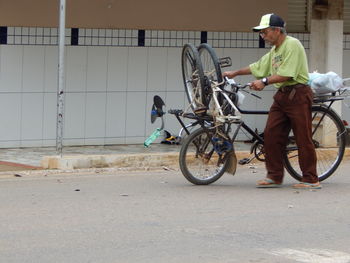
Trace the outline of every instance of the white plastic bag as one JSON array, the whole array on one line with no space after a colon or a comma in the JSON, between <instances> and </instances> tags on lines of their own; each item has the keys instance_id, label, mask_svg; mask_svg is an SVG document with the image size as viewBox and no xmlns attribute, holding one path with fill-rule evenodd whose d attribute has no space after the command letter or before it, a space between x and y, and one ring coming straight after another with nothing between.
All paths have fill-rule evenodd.
<instances>
[{"instance_id":1,"label":"white plastic bag","mask_svg":"<svg viewBox=\"0 0 350 263\"><path fill-rule=\"evenodd\" d=\"M309 73L309 81L308 83L316 95L322 95L332 93L337 91L341 88L343 88L343 81L341 77L335 73L330 71L330 72L323 74L315 72L311 73Z\"/></svg>"},{"instance_id":2,"label":"white plastic bag","mask_svg":"<svg viewBox=\"0 0 350 263\"><path fill-rule=\"evenodd\" d=\"M240 91L238 91L237 94L238 97L237 104L238 107L242 105L245 98L245 95Z\"/></svg>"}]
</instances>

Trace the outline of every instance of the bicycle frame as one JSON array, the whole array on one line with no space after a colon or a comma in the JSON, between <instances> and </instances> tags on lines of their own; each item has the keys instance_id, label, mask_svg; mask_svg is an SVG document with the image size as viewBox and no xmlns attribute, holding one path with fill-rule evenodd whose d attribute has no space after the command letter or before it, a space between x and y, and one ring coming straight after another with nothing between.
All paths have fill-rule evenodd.
<instances>
[{"instance_id":1,"label":"bicycle frame","mask_svg":"<svg viewBox=\"0 0 350 263\"><path fill-rule=\"evenodd\" d=\"M236 92L226 90L219 87L222 83L218 84L213 82L211 86L212 94L212 98L218 111L218 116L215 116L216 120L219 120L220 122L229 124L228 129L231 129L231 124L237 124L237 127L230 139L231 143L234 143L240 129L243 129L252 136L252 142L256 141L260 144L264 144L264 138L257 133L242 120L241 117L236 115L230 116L225 115L218 99L218 94L222 94L222 95L232 108L232 112L239 112L240 114L255 115L268 115L269 111L263 110L245 110L241 108L232 101L228 94L236 93L240 90L244 90L250 84L244 85L230 84L232 89L236 89ZM189 135L190 133L187 128L199 125L205 129L208 129L208 125L204 124L214 120L214 118L208 120L208 116L203 116L197 115L190 113L183 113L183 111L179 111L175 113L170 111L170 113L174 114L181 125L183 130ZM315 97L313 105L324 105L328 110L332 105L336 101L342 100L343 98L336 97ZM180 116L187 118L193 119L196 121L186 126L180 118ZM319 125L322 121L324 116L322 116L313 132L315 133ZM327 106L326 103L330 103ZM254 95L248 92L247 93ZM261 97L255 96L259 98Z\"/></svg>"},{"instance_id":2,"label":"bicycle frame","mask_svg":"<svg viewBox=\"0 0 350 263\"><path fill-rule=\"evenodd\" d=\"M221 173L213 179L201 181L196 180L196 174L193 174L188 170L187 165L195 170L202 165L206 166L213 156L218 168L222 165L230 164L233 162L237 163L234 152L235 150L234 144L240 130L246 131L246 135L250 134L252 137L249 157L241 159L238 163L242 165L249 164L252 160L265 161L264 140L264 136L255 131L245 123L240 114L254 114L267 115L270 111L242 110L236 102L237 97L230 96L246 86L235 85L231 85L233 91L218 87L215 83L211 87L212 92L209 98L211 102L206 112L201 114L189 113L184 113L180 110L176 111L176 116L185 130L189 137L181 148L179 157L181 170L186 178L191 182L197 184L207 184L213 182L223 174ZM339 116L331 109L331 105L336 101L342 99L335 97L315 97L312 108L313 142L318 155L320 153L320 164L318 167L320 181L324 180L334 173L343 158L345 146L345 134L346 130ZM302 174L300 170L298 149L294 135L290 132L286 146L286 151L283 155L283 161L286 169L291 176L298 180L302 180ZM191 160L188 164L186 160L187 152L191 144L194 146L196 159L198 161L203 161L200 166L192 166ZM199 125L201 128L191 132L186 128L180 117L183 117L195 120L191 126ZM318 137L325 131L329 134L335 134L334 139L323 141L322 137ZM202 144L197 139L201 138L201 133L206 134L204 138L210 138ZM336 133L328 133L327 127L331 127ZM329 119L332 126L324 126L325 123L329 123Z\"/></svg>"},{"instance_id":3,"label":"bicycle frame","mask_svg":"<svg viewBox=\"0 0 350 263\"><path fill-rule=\"evenodd\" d=\"M225 115L218 99L218 94L222 94L222 95L226 100L235 112L239 112L241 114L250 114L267 115L270 111L257 111L243 110L232 101L228 94L233 92L228 91L219 87L214 83L212 86L212 90L213 98L214 102L219 113L216 119L223 122L226 120L230 123L236 123L239 125L233 135L230 139L233 144L238 134L238 132L242 127L246 131L256 140L263 145L264 141L263 138L252 129L242 120L241 121L241 116L233 115L234 116L229 115L229 116ZM233 86L231 83L231 87L237 89L236 94L239 89L243 89L249 85L240 86L238 85Z\"/></svg>"}]
</instances>

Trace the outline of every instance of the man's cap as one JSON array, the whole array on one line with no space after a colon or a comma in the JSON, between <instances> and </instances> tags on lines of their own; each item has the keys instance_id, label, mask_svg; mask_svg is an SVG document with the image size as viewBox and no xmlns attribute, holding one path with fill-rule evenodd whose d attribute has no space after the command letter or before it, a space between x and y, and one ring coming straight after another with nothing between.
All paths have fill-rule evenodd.
<instances>
[{"instance_id":1,"label":"man's cap","mask_svg":"<svg viewBox=\"0 0 350 263\"><path fill-rule=\"evenodd\" d=\"M255 31L256 32L269 27L281 27L281 28L285 27L285 23L282 18L277 15L273 14L267 14L262 16L259 26L253 27L253 31Z\"/></svg>"}]
</instances>

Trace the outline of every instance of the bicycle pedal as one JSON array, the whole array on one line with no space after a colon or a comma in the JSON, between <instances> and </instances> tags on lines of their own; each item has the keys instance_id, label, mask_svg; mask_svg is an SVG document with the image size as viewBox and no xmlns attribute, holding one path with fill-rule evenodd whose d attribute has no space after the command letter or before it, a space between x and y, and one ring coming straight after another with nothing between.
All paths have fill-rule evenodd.
<instances>
[{"instance_id":1,"label":"bicycle pedal","mask_svg":"<svg viewBox=\"0 0 350 263\"><path fill-rule=\"evenodd\" d=\"M243 158L245 159L241 159L239 162L240 165L244 165L250 163L251 159L247 158Z\"/></svg>"}]
</instances>

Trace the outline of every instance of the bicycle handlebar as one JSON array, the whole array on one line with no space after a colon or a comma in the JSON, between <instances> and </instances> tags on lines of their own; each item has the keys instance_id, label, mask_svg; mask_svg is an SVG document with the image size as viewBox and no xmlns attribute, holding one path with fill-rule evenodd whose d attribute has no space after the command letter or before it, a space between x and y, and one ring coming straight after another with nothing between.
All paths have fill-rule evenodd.
<instances>
[{"instance_id":1,"label":"bicycle handlebar","mask_svg":"<svg viewBox=\"0 0 350 263\"><path fill-rule=\"evenodd\" d=\"M233 87L238 88L236 89L242 90L242 91L251 95L259 99L263 99L261 97L257 95L246 90L245 90L248 86L249 88L251 87L251 83L247 83L243 85L239 84L238 84L233 80L235 79L230 79L227 77L225 77L225 82Z\"/></svg>"}]
</instances>

